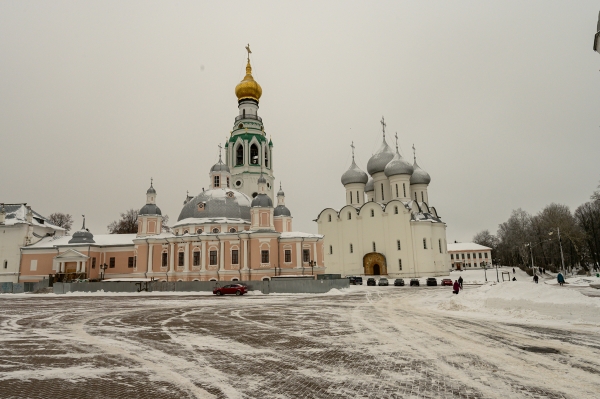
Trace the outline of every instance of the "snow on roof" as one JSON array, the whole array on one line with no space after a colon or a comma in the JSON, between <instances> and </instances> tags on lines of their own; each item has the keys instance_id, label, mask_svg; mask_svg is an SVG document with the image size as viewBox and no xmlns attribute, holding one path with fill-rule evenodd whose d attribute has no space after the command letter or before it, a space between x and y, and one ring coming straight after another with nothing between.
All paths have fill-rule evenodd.
<instances>
[{"instance_id":1,"label":"snow on roof","mask_svg":"<svg viewBox=\"0 0 600 399\"><path fill-rule=\"evenodd\" d=\"M68 244L72 237L73 236L47 237L32 245L25 247L28 248L52 248L56 246L84 246L88 245L95 246L111 246L134 245L133 241L136 237L136 234L106 234L102 235L94 235L94 239L95 243L86 244L78 243Z\"/></svg>"},{"instance_id":2,"label":"snow on roof","mask_svg":"<svg viewBox=\"0 0 600 399\"><path fill-rule=\"evenodd\" d=\"M6 213L4 225L27 224L27 208L25 202L20 204L4 204L4 208ZM65 229L54 225L48 221L48 219L33 210L32 211L32 225L40 226L45 227L52 228L53 230L64 231Z\"/></svg>"},{"instance_id":3,"label":"snow on roof","mask_svg":"<svg viewBox=\"0 0 600 399\"><path fill-rule=\"evenodd\" d=\"M315 234L300 232L284 232L279 236L282 238L323 238L323 235Z\"/></svg>"},{"instance_id":4,"label":"snow on roof","mask_svg":"<svg viewBox=\"0 0 600 399\"><path fill-rule=\"evenodd\" d=\"M186 225L192 225L215 224L250 224L248 220L243 219L219 217L220 218L189 218L183 219L179 221L171 227L173 228Z\"/></svg>"},{"instance_id":5,"label":"snow on roof","mask_svg":"<svg viewBox=\"0 0 600 399\"><path fill-rule=\"evenodd\" d=\"M472 251L491 250L492 248L484 246L474 243L448 243L447 246L447 250L450 251Z\"/></svg>"}]
</instances>

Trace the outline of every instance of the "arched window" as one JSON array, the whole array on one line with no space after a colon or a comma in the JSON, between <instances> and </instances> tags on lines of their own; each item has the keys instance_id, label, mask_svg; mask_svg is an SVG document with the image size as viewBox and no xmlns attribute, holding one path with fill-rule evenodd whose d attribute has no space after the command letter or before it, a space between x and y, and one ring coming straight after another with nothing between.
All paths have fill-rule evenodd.
<instances>
[{"instance_id":1,"label":"arched window","mask_svg":"<svg viewBox=\"0 0 600 399\"><path fill-rule=\"evenodd\" d=\"M350 253L353 253L353 244L350 244Z\"/></svg>"},{"instance_id":2,"label":"arched window","mask_svg":"<svg viewBox=\"0 0 600 399\"><path fill-rule=\"evenodd\" d=\"M403 183L403 196L406 197L406 190L405 183Z\"/></svg>"},{"instance_id":3,"label":"arched window","mask_svg":"<svg viewBox=\"0 0 600 399\"><path fill-rule=\"evenodd\" d=\"M424 249L427 249L427 245L426 238L423 238L423 245Z\"/></svg>"},{"instance_id":4,"label":"arched window","mask_svg":"<svg viewBox=\"0 0 600 399\"><path fill-rule=\"evenodd\" d=\"M357 204L360 204L359 192L357 190L356 194Z\"/></svg>"},{"instance_id":5,"label":"arched window","mask_svg":"<svg viewBox=\"0 0 600 399\"><path fill-rule=\"evenodd\" d=\"M331 244L329 247L329 253L332 254L333 254L333 250Z\"/></svg>"},{"instance_id":6,"label":"arched window","mask_svg":"<svg viewBox=\"0 0 600 399\"><path fill-rule=\"evenodd\" d=\"M197 229L197 234L202 234L203 233L203 229L199 228L201 229Z\"/></svg>"},{"instance_id":7,"label":"arched window","mask_svg":"<svg viewBox=\"0 0 600 399\"><path fill-rule=\"evenodd\" d=\"M264 162L265 166L265 167L269 168L269 161L268 148L265 148Z\"/></svg>"},{"instance_id":8,"label":"arched window","mask_svg":"<svg viewBox=\"0 0 600 399\"><path fill-rule=\"evenodd\" d=\"M382 201L386 200L385 199L384 196L384 186L385 185L381 184L381 191Z\"/></svg>"},{"instance_id":9,"label":"arched window","mask_svg":"<svg viewBox=\"0 0 600 399\"><path fill-rule=\"evenodd\" d=\"M217 188L220 186L220 177L218 176L214 176L214 187Z\"/></svg>"},{"instance_id":10,"label":"arched window","mask_svg":"<svg viewBox=\"0 0 600 399\"><path fill-rule=\"evenodd\" d=\"M349 194L350 196L350 204L354 203L353 202L353 194L350 190Z\"/></svg>"},{"instance_id":11,"label":"arched window","mask_svg":"<svg viewBox=\"0 0 600 399\"><path fill-rule=\"evenodd\" d=\"M398 186L398 184L395 184L396 196L397 197L399 197Z\"/></svg>"},{"instance_id":12,"label":"arched window","mask_svg":"<svg viewBox=\"0 0 600 399\"><path fill-rule=\"evenodd\" d=\"M241 110L243 111L243 114L242 115L244 119L246 115L246 110L245 109Z\"/></svg>"},{"instance_id":13,"label":"arched window","mask_svg":"<svg viewBox=\"0 0 600 399\"><path fill-rule=\"evenodd\" d=\"M217 228L213 228L212 231L212 233L219 233L219 229Z\"/></svg>"},{"instance_id":14,"label":"arched window","mask_svg":"<svg viewBox=\"0 0 600 399\"><path fill-rule=\"evenodd\" d=\"M258 165L259 163L259 153L258 148L256 144L252 144L250 148L250 164L254 165Z\"/></svg>"},{"instance_id":15,"label":"arched window","mask_svg":"<svg viewBox=\"0 0 600 399\"><path fill-rule=\"evenodd\" d=\"M330 223L332 219L331 216L332 215L328 215L328 220Z\"/></svg>"},{"instance_id":16,"label":"arched window","mask_svg":"<svg viewBox=\"0 0 600 399\"><path fill-rule=\"evenodd\" d=\"M401 244L400 240L397 240L397 250L401 250Z\"/></svg>"},{"instance_id":17,"label":"arched window","mask_svg":"<svg viewBox=\"0 0 600 399\"><path fill-rule=\"evenodd\" d=\"M370 212L371 217L374 217L374 211L372 208Z\"/></svg>"},{"instance_id":18,"label":"arched window","mask_svg":"<svg viewBox=\"0 0 600 399\"><path fill-rule=\"evenodd\" d=\"M398 206L395 206L394 209L394 214L398 214Z\"/></svg>"},{"instance_id":19,"label":"arched window","mask_svg":"<svg viewBox=\"0 0 600 399\"><path fill-rule=\"evenodd\" d=\"M352 216L350 211L349 213L348 211L348 220L351 220L352 217L350 216Z\"/></svg>"},{"instance_id":20,"label":"arched window","mask_svg":"<svg viewBox=\"0 0 600 399\"><path fill-rule=\"evenodd\" d=\"M244 163L244 149L242 144L241 144L237 146L236 153L236 165L243 165Z\"/></svg>"},{"instance_id":21,"label":"arched window","mask_svg":"<svg viewBox=\"0 0 600 399\"><path fill-rule=\"evenodd\" d=\"M373 252L376 252L376 244L374 241L372 244Z\"/></svg>"},{"instance_id":22,"label":"arched window","mask_svg":"<svg viewBox=\"0 0 600 399\"><path fill-rule=\"evenodd\" d=\"M234 228L230 228L229 231L231 233L235 233L236 231L236 229Z\"/></svg>"}]
</instances>

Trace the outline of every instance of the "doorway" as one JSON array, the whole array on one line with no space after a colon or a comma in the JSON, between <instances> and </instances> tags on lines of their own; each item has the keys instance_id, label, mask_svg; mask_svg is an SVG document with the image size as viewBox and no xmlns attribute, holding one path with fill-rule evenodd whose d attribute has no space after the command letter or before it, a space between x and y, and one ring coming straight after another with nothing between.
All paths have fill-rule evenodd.
<instances>
[{"instance_id":1,"label":"doorway","mask_svg":"<svg viewBox=\"0 0 600 399\"><path fill-rule=\"evenodd\" d=\"M378 264L374 264L376 265L373 265L373 275L378 275L376 276L380 275L380 266Z\"/></svg>"}]
</instances>

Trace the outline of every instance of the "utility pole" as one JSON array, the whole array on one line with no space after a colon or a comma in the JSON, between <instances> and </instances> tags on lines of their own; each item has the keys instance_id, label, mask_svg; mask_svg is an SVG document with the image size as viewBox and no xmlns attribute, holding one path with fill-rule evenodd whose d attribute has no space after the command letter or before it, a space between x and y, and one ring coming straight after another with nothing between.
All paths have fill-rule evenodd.
<instances>
[{"instance_id":1,"label":"utility pole","mask_svg":"<svg viewBox=\"0 0 600 399\"><path fill-rule=\"evenodd\" d=\"M531 242L529 243L531 259L531 264L532 270L535 276L536 272L535 274L534 261L532 251L532 246Z\"/></svg>"},{"instance_id":2,"label":"utility pole","mask_svg":"<svg viewBox=\"0 0 600 399\"><path fill-rule=\"evenodd\" d=\"M564 261L564 257L563 252L561 239L560 234L560 229L561 228L557 227L558 237L560 249L561 255L562 270L566 273L566 271Z\"/></svg>"}]
</instances>

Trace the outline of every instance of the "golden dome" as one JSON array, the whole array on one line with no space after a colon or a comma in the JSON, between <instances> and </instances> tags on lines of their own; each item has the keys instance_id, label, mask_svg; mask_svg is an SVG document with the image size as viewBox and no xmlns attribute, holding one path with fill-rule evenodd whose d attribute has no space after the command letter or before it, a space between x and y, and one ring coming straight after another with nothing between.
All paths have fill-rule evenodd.
<instances>
[{"instance_id":1,"label":"golden dome","mask_svg":"<svg viewBox=\"0 0 600 399\"><path fill-rule=\"evenodd\" d=\"M244 99L252 99L258 102L262 94L262 89L260 85L255 81L252 75L252 68L248 59L246 70L246 74L243 80L236 86L235 91L238 101Z\"/></svg>"}]
</instances>

